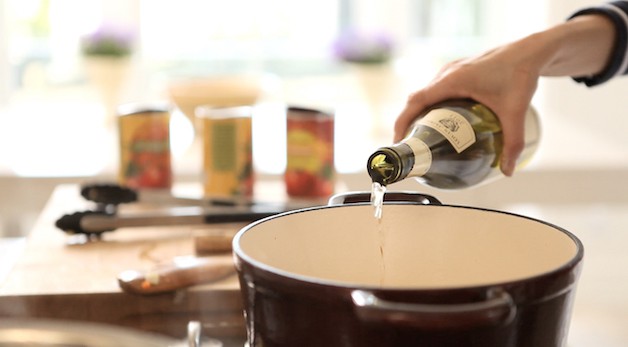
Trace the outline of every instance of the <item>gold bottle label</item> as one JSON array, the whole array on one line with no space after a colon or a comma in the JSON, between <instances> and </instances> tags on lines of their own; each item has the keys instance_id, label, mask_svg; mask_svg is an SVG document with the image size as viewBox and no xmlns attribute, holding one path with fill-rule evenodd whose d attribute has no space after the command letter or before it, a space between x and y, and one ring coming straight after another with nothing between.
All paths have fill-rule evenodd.
<instances>
[{"instance_id":1,"label":"gold bottle label","mask_svg":"<svg viewBox=\"0 0 628 347\"><path fill-rule=\"evenodd\" d=\"M421 176L425 175L430 168L432 163L432 154L430 149L428 145L424 142L419 139L414 137L410 137L404 142L412 149L415 159L414 164L408 176Z\"/></svg>"},{"instance_id":2,"label":"gold bottle label","mask_svg":"<svg viewBox=\"0 0 628 347\"><path fill-rule=\"evenodd\" d=\"M462 152L476 141L475 133L471 125L465 117L454 111L447 109L434 109L426 114L425 116L418 121L418 123L434 129L447 139L458 153Z\"/></svg>"}]
</instances>

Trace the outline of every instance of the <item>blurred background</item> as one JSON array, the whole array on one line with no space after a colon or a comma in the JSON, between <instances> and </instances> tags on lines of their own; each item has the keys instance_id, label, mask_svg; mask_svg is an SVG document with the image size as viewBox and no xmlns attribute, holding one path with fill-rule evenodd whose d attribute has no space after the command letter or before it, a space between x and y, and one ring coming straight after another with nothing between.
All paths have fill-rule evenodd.
<instances>
[{"instance_id":1,"label":"blurred background","mask_svg":"<svg viewBox=\"0 0 628 347\"><path fill-rule=\"evenodd\" d=\"M349 189L369 189L363 166L367 157L376 147L391 142L393 122L409 93L427 83L444 63L456 58L472 55L561 21L578 8L599 2L579 0L528 1L452 0L234 0L226 1L161 0L0 0L0 236L20 236L27 232L55 186L60 183L115 178L118 152L112 107L121 103L172 100L171 85L190 78L221 76L249 76L261 90L254 122L254 164L259 175L272 177L282 174L285 167L285 104L298 104L335 110L336 118L336 167ZM612 177L628 166L625 107L619 95L625 95L628 80L618 80L590 90L565 78L543 80L534 101L543 120L544 130L540 153L527 171L538 176L521 176L521 188L541 176L575 181L570 192L593 181L609 185L608 194L619 194L604 177ZM171 124L176 181L196 181L199 176L201 159L192 148L193 127L183 113L176 111ZM121 66L105 74L115 81L102 81L93 71L94 52L88 52L86 44L104 33L114 34L123 48L113 55ZM475 193L451 198L477 205L491 205ZM586 188L575 199L589 199ZM569 192L557 191L561 198L569 200ZM592 194L606 194L604 188Z\"/></svg>"}]
</instances>

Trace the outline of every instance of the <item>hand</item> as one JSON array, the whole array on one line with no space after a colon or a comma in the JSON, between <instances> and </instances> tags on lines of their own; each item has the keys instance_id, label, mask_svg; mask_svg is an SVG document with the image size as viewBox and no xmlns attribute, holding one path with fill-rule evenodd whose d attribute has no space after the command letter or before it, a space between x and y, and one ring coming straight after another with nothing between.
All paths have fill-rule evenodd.
<instances>
[{"instance_id":1,"label":"hand","mask_svg":"<svg viewBox=\"0 0 628 347\"><path fill-rule=\"evenodd\" d=\"M613 24L607 17L599 15L583 15L540 32L496 48L479 56L454 61L444 66L428 85L410 96L404 110L399 115L395 124L395 143L403 138L410 124L428 107L439 102L455 98L471 98L489 107L498 117L502 125L504 144L500 167L503 173L508 176L512 175L518 158L524 146L524 128L525 114L537 87L540 76L594 76L604 69L611 55L616 35Z\"/></svg>"},{"instance_id":2,"label":"hand","mask_svg":"<svg viewBox=\"0 0 628 347\"><path fill-rule=\"evenodd\" d=\"M539 72L526 64L517 64L521 59L517 55L517 51L508 46L503 46L487 52L479 56L454 61L444 66L432 81L424 88L412 94L409 98L405 108L399 116L395 124L395 142L401 140L405 135L409 126L420 113L428 107L441 101L457 98L471 98L487 106L497 114L501 122L504 136L504 146L500 167L503 173L508 176L513 174L516 161L524 147L524 118L533 95L536 90L539 77Z\"/></svg>"}]
</instances>

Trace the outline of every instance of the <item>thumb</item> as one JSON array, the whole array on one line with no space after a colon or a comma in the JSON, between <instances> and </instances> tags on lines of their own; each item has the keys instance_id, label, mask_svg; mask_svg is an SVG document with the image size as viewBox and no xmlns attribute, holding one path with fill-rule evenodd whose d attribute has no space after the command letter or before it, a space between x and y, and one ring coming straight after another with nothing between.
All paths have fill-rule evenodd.
<instances>
[{"instance_id":1,"label":"thumb","mask_svg":"<svg viewBox=\"0 0 628 347\"><path fill-rule=\"evenodd\" d=\"M527 108L513 110L509 113L505 113L501 114L500 119L504 141L503 145L503 149L500 160L500 168L503 174L507 176L512 176L515 170L518 159L525 146L524 135L525 130L524 127Z\"/></svg>"}]
</instances>

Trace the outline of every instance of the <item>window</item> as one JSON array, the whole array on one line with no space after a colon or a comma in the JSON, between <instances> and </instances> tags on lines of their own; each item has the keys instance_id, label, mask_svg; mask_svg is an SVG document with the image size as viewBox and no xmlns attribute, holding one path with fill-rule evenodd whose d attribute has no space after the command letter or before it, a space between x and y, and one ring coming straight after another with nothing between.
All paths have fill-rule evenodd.
<instances>
[{"instance_id":1,"label":"window","mask_svg":"<svg viewBox=\"0 0 628 347\"><path fill-rule=\"evenodd\" d=\"M376 145L389 141L391 123L409 92L431 78L437 66L452 58L474 53L499 41L513 31L527 32L533 16L514 16L511 8L522 11L516 1L494 3L487 0L234 0L230 1L204 0L0 0L0 164L0 171L25 176L89 176L111 171L117 156L115 133L107 124L101 96L86 72L85 60L80 53L81 37L105 23L132 31L135 39L132 66L117 101L146 101L167 98L167 85L175 79L226 73L263 72L270 92L260 111L275 114L257 122L258 134L281 134L283 123L280 105L285 102L320 102L337 109L337 166L340 172L355 172L363 169L363 160ZM387 74L397 79L390 87L380 82L380 95L387 95L377 107L383 118L375 119L368 113L373 109L365 101L366 74L333 59L330 46L339 33L352 27L381 30L395 39L397 57ZM284 149L281 136L257 136L256 164L262 172L280 173L285 163L267 159ZM189 144L190 128L182 116L176 122L182 135L174 151L183 157ZM524 4L528 12L540 7L538 0Z\"/></svg>"}]
</instances>

